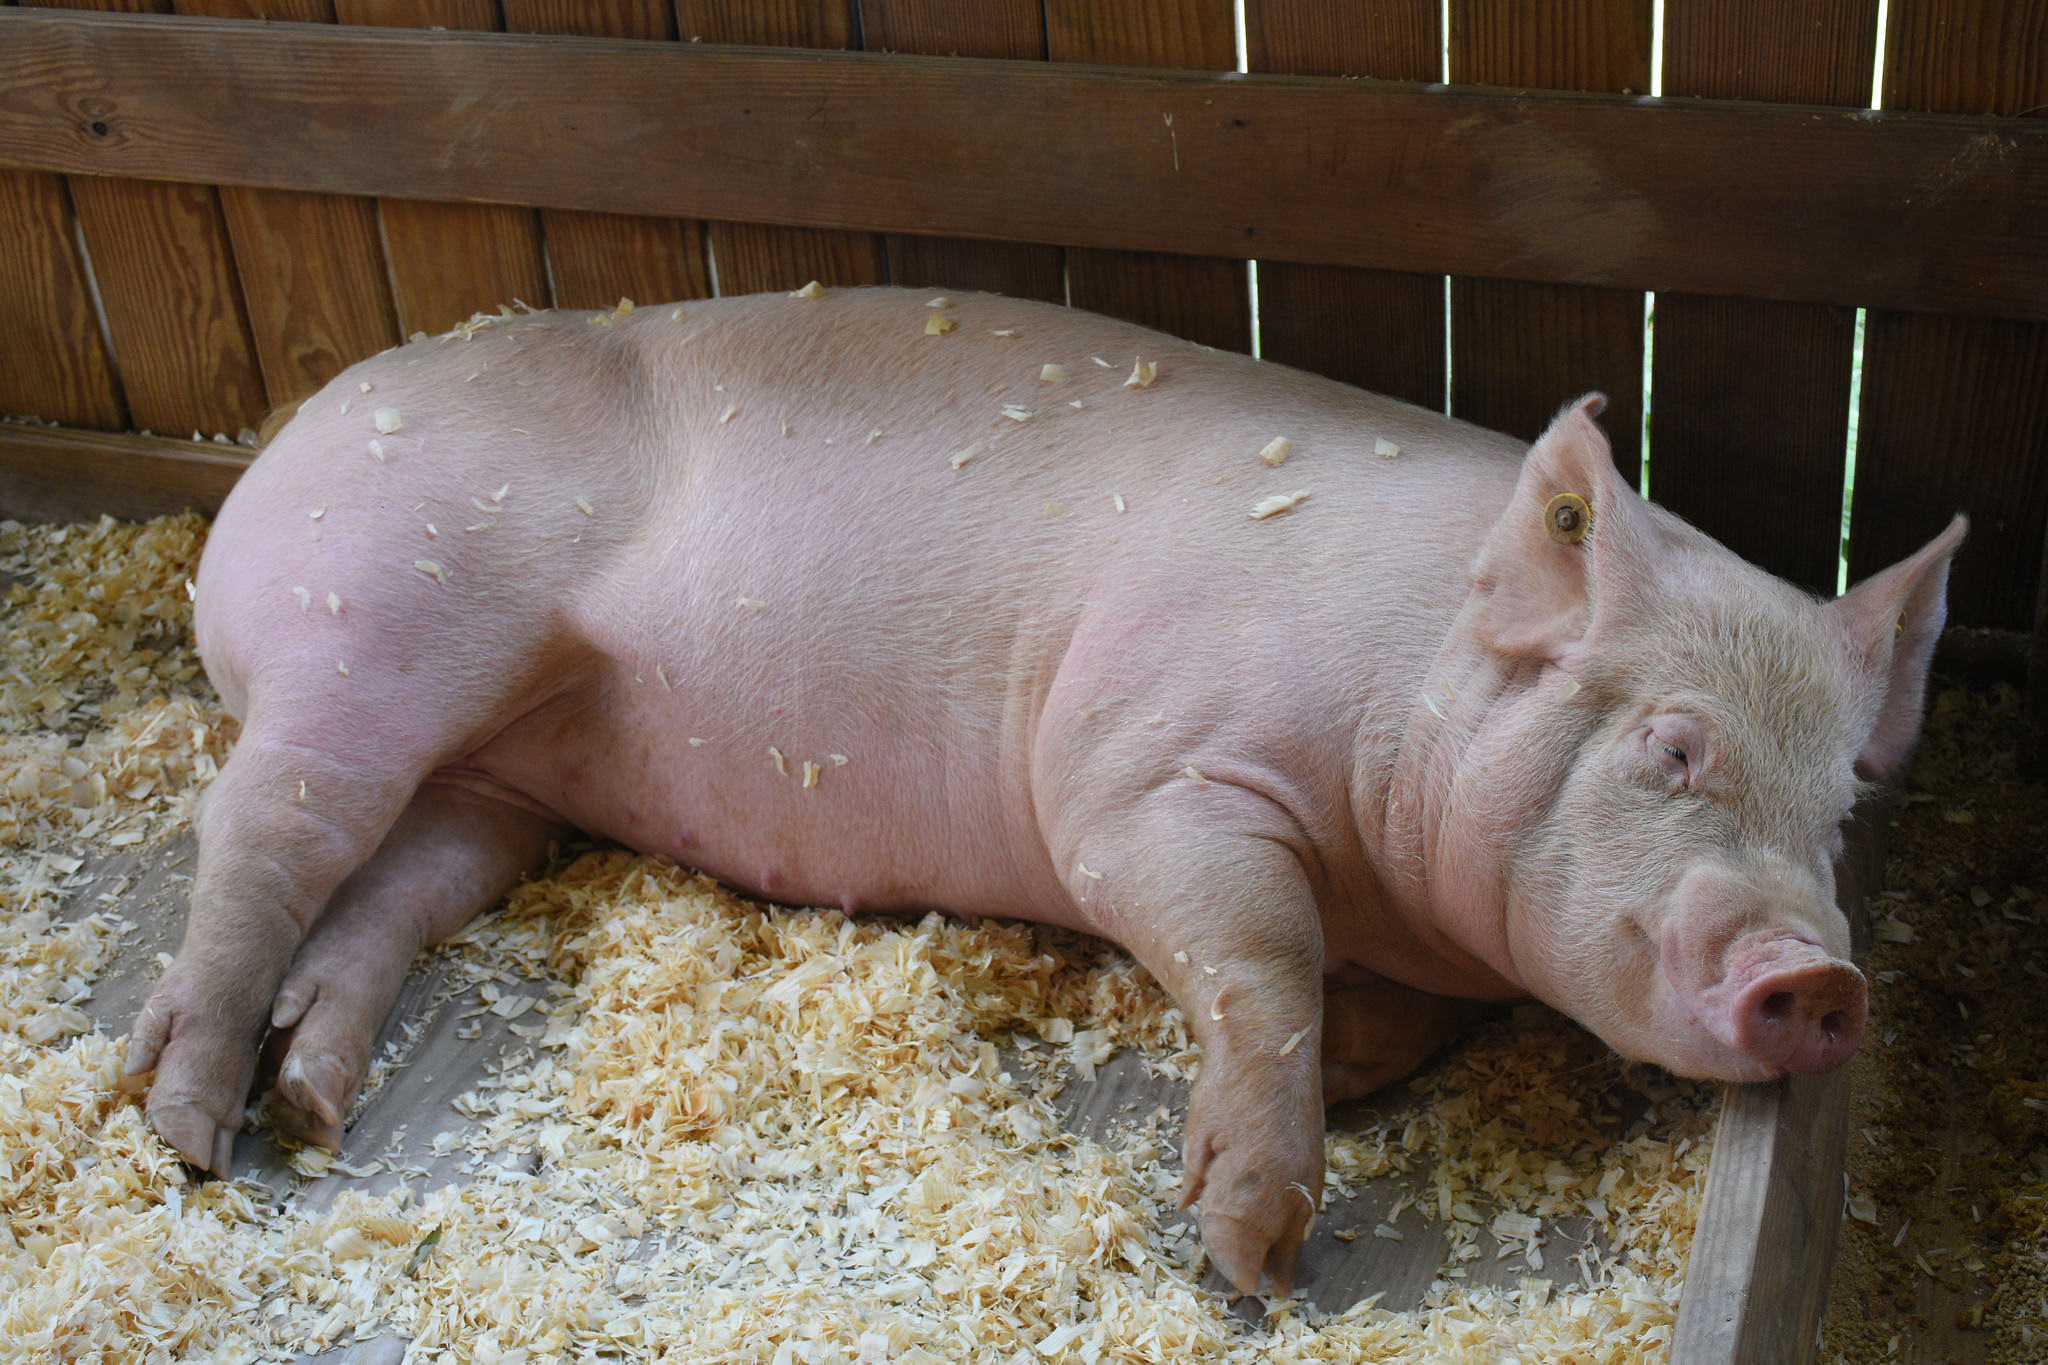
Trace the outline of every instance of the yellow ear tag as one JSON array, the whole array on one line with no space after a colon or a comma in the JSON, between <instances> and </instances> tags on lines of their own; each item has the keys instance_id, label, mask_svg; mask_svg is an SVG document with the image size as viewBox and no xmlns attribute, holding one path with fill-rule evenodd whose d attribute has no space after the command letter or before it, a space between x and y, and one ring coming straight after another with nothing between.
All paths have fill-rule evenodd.
<instances>
[{"instance_id":1,"label":"yellow ear tag","mask_svg":"<svg viewBox=\"0 0 2048 1365\"><path fill-rule=\"evenodd\" d=\"M1901 615L1895 624L1895 634L1903 633L1906 625L1905 615Z\"/></svg>"},{"instance_id":2,"label":"yellow ear tag","mask_svg":"<svg viewBox=\"0 0 2048 1365\"><path fill-rule=\"evenodd\" d=\"M1555 541L1566 544L1575 544L1583 541L1590 530L1592 515L1588 502L1580 495L1568 492L1556 495L1548 503L1544 511L1544 523L1549 536Z\"/></svg>"}]
</instances>

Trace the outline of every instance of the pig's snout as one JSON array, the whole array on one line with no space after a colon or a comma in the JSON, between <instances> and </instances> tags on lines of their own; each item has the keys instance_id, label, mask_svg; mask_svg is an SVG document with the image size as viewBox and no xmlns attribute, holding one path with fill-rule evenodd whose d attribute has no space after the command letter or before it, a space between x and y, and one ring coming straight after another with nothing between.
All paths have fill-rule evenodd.
<instances>
[{"instance_id":1,"label":"pig's snout","mask_svg":"<svg viewBox=\"0 0 2048 1365\"><path fill-rule=\"evenodd\" d=\"M1747 982L1733 1002L1732 1036L1737 1049L1775 1071L1811 1074L1830 1072L1847 1061L1858 1045L1868 1016L1866 981L1855 967L1810 948L1806 959L1768 968Z\"/></svg>"}]
</instances>

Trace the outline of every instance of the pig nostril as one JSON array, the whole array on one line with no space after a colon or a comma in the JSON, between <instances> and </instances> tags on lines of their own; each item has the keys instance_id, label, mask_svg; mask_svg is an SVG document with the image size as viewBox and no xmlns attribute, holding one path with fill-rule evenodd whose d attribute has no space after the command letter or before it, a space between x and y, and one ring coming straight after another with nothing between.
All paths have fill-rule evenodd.
<instances>
[{"instance_id":1,"label":"pig nostril","mask_svg":"<svg viewBox=\"0 0 2048 1365\"><path fill-rule=\"evenodd\" d=\"M1831 1041L1841 1038L1846 1031L1846 1016L1842 1010L1834 1010L1829 1012L1821 1019L1821 1027L1826 1037Z\"/></svg>"},{"instance_id":2,"label":"pig nostril","mask_svg":"<svg viewBox=\"0 0 2048 1365\"><path fill-rule=\"evenodd\" d=\"M1781 1019L1791 1011L1795 1002L1791 992L1779 991L1771 994L1762 1003L1762 1014L1765 1019L1774 1022Z\"/></svg>"}]
</instances>

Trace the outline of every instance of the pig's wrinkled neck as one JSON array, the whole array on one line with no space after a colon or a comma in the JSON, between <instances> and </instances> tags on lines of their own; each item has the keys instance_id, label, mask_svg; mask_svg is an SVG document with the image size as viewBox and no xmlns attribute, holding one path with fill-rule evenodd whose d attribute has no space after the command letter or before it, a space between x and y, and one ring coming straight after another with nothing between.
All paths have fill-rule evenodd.
<instances>
[{"instance_id":1,"label":"pig's wrinkled neck","mask_svg":"<svg viewBox=\"0 0 2048 1365\"><path fill-rule=\"evenodd\" d=\"M1540 824L1563 780L1573 745L1559 732L1572 682L1555 667L1512 661L1470 643L1450 643L1432 663L1410 713L1379 813L1379 829L1361 831L1375 851L1394 902L1393 908L1420 937L1437 939L1448 965L1467 958L1477 992L1529 991L1529 984L1513 957L1510 932L1511 860L1523 840Z\"/></svg>"}]
</instances>

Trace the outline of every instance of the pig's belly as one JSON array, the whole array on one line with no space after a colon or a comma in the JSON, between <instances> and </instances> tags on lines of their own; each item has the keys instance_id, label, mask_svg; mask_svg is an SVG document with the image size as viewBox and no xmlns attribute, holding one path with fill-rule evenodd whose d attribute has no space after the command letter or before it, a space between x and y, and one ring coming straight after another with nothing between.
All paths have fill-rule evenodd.
<instances>
[{"instance_id":1,"label":"pig's belly","mask_svg":"<svg viewBox=\"0 0 2048 1365\"><path fill-rule=\"evenodd\" d=\"M890 912L940 910L967 917L997 915L1090 929L1058 881L1032 819L1024 773L1006 774L993 748L951 743L914 718L915 707L819 695L802 708L774 707L753 712L716 702L721 679L674 679L652 669L608 665L596 679L512 723L445 777L505 788L587 832L707 873L735 889L783 903ZM901 728L876 732L835 726L824 716L893 714Z\"/></svg>"}]
</instances>

